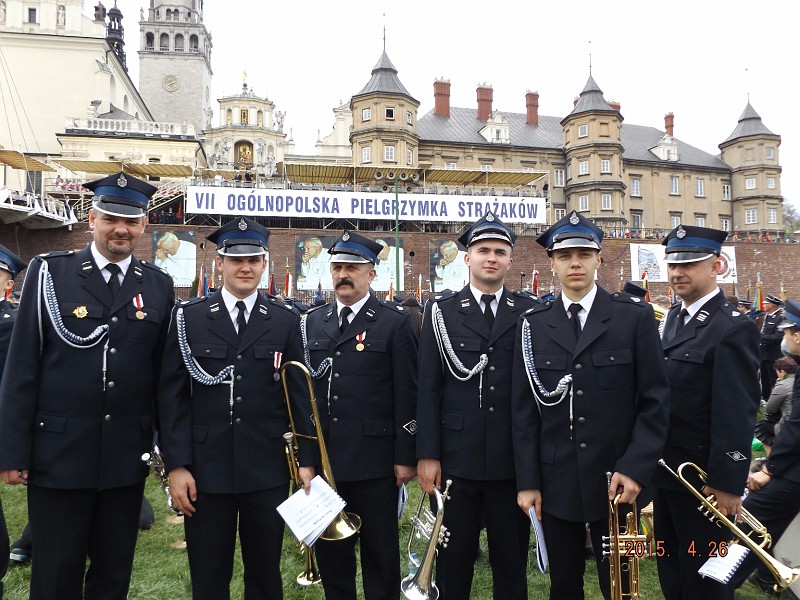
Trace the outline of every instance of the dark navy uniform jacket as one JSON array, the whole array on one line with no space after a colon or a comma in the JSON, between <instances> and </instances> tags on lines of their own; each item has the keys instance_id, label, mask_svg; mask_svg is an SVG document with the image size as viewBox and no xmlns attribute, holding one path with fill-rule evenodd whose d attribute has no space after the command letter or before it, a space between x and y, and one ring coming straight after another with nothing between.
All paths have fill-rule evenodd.
<instances>
[{"instance_id":1,"label":"dark navy uniform jacket","mask_svg":"<svg viewBox=\"0 0 800 600\"><path fill-rule=\"evenodd\" d=\"M2 382L3 371L7 355L14 323L16 318L17 306L6 300L0 300L0 382Z\"/></svg>"},{"instance_id":2,"label":"dark navy uniform jacket","mask_svg":"<svg viewBox=\"0 0 800 600\"><path fill-rule=\"evenodd\" d=\"M526 293L512 293L507 288L503 290L491 331L468 284L458 293L447 291L426 306L421 334L419 363L420 377L417 452L419 458L439 459L444 473L472 480L507 480L515 477L511 439L511 374L515 327L519 316L536 303L535 297ZM471 369L477 364L482 354L486 354L489 361L483 372L482 382L479 374L464 382L454 378L441 358L432 325L432 306L434 302L440 307L447 331L455 353L466 368Z\"/></svg>"},{"instance_id":3,"label":"dark navy uniform jacket","mask_svg":"<svg viewBox=\"0 0 800 600\"><path fill-rule=\"evenodd\" d=\"M78 252L56 253L35 258L28 269L5 370L15 377L4 376L0 390L0 469L30 469L29 480L39 486L60 489L106 489L133 485L143 480L149 471L140 456L152 448L157 381L174 293L171 277L153 265L133 259L115 300L88 247ZM99 325L108 324L110 333L92 348L74 348L59 337L42 302L40 337L38 274L46 261L53 279L57 303L66 329L82 337L89 336ZM134 303L138 296L141 310Z\"/></svg>"},{"instance_id":4,"label":"dark navy uniform jacket","mask_svg":"<svg viewBox=\"0 0 800 600\"><path fill-rule=\"evenodd\" d=\"M781 345L783 338L783 332L777 330L777 326L782 322L784 317L782 309L778 309L774 313L765 316L761 332L760 351L760 357L762 361L774 361L782 356Z\"/></svg>"},{"instance_id":5,"label":"dark navy uniform jacket","mask_svg":"<svg viewBox=\"0 0 800 600\"><path fill-rule=\"evenodd\" d=\"M249 317L241 345L220 291L206 298L179 304L174 311L183 310L187 341L192 355L207 374L214 376L230 364L234 366L233 408L230 404L231 393L229 384L205 385L191 378L179 348L176 314L171 320L160 384L159 402L161 418L160 439L167 469L184 466L192 472L199 490L209 493L243 493L267 489L288 482L289 476L282 435L290 430L282 383L275 379L276 368L288 361L302 358L297 316L278 299L259 295Z\"/></svg>"},{"instance_id":6,"label":"dark navy uniform jacket","mask_svg":"<svg viewBox=\"0 0 800 600\"><path fill-rule=\"evenodd\" d=\"M417 388L417 373L416 366L417 340L408 317L403 308L370 296L343 334L339 333L338 316L334 302L307 312L307 343L312 367L316 370L325 357L333 357L332 367L313 383L332 470L336 481L358 481L393 475L393 465L415 466L416 462L414 449L415 411ZM358 350L358 335L366 333L362 340L363 350Z\"/></svg>"},{"instance_id":7,"label":"dark navy uniform jacket","mask_svg":"<svg viewBox=\"0 0 800 600\"><path fill-rule=\"evenodd\" d=\"M759 331L754 322L726 300L722 290L711 298L671 341L663 343L663 354L672 391L672 403L669 421L669 433L664 452L664 460L674 471L682 462L691 461L707 472L709 486L733 494L741 495L747 479L753 430L760 399L759 366ZM658 469L656 477L657 486L683 491L683 485L663 469ZM677 303L668 314L664 331L672 331L681 306Z\"/></svg>"},{"instance_id":8,"label":"dark navy uniform jacket","mask_svg":"<svg viewBox=\"0 0 800 600\"><path fill-rule=\"evenodd\" d=\"M514 454L518 489L540 489L543 495L542 510L566 521L594 522L608 517L607 472L621 472L645 486L650 483L664 444L669 406L669 390L653 310L640 298L622 293L610 294L599 287L578 342L560 297L537 306L523 316L516 333L512 401ZM565 374L572 373L572 431L570 427L570 395L554 406L538 406L530 386L521 351L522 320L529 322L535 365L544 388L552 392ZM546 403L554 403L558 398L549 398Z\"/></svg>"}]
</instances>

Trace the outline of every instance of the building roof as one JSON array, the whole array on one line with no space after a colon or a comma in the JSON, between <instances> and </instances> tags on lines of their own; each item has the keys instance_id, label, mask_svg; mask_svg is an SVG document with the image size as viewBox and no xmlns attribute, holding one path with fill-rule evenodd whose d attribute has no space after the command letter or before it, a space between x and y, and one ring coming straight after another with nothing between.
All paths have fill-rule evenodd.
<instances>
[{"instance_id":1,"label":"building roof","mask_svg":"<svg viewBox=\"0 0 800 600\"><path fill-rule=\"evenodd\" d=\"M103 119L128 120L136 120L137 118L112 104L110 104L110 111L106 113L101 114L96 118Z\"/></svg>"},{"instance_id":2,"label":"building roof","mask_svg":"<svg viewBox=\"0 0 800 600\"><path fill-rule=\"evenodd\" d=\"M675 161L666 161L660 159L649 150L658 145L659 141L664 135L664 131L651 127L629 124L621 126L621 142L624 148L623 159L659 163L671 162L678 165L687 165L728 170L727 165L714 155L698 149L675 138L678 145L679 159ZM487 140L478 132L486 123L477 119L477 109L450 108L450 117L436 115L432 109L418 120L417 131L422 142L432 142L477 145L488 145ZM509 126L510 145L514 147L563 151L563 130L560 117L540 116L538 125L530 125L526 123L527 115L523 113L510 113L502 112Z\"/></svg>"},{"instance_id":3,"label":"building roof","mask_svg":"<svg viewBox=\"0 0 800 600\"><path fill-rule=\"evenodd\" d=\"M354 98L360 96L372 93L378 93L402 95L414 99L400 81L398 76L398 72L384 50L378 62L373 69L371 78L361 91L355 94Z\"/></svg>"},{"instance_id":4,"label":"building roof","mask_svg":"<svg viewBox=\"0 0 800 600\"><path fill-rule=\"evenodd\" d=\"M582 92L580 93L579 98L570 115L575 115L588 112L618 112L612 108L604 98L603 93L591 75L590 75Z\"/></svg>"},{"instance_id":5,"label":"building roof","mask_svg":"<svg viewBox=\"0 0 800 600\"><path fill-rule=\"evenodd\" d=\"M767 135L776 136L763 123L759 114L753 109L752 105L748 102L742 114L739 119L737 126L731 134L722 144L740 138L759 135Z\"/></svg>"}]
</instances>

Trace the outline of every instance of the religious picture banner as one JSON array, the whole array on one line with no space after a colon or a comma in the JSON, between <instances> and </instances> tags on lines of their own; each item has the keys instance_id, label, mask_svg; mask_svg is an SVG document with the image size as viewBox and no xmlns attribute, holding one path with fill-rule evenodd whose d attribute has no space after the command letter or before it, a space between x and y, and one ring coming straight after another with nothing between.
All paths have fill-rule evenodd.
<instances>
[{"instance_id":1,"label":"religious picture banner","mask_svg":"<svg viewBox=\"0 0 800 600\"><path fill-rule=\"evenodd\" d=\"M646 278L648 282L668 282L669 278L664 252L665 246L658 244L640 244L633 243L629 244L631 254L631 267L632 279L637 280L643 279L643 273L647 273ZM722 269L716 280L719 284L730 283L738 283L735 250L735 246L723 246L720 257L722 261Z\"/></svg>"},{"instance_id":2,"label":"religious picture banner","mask_svg":"<svg viewBox=\"0 0 800 600\"><path fill-rule=\"evenodd\" d=\"M440 292L447 289L455 291L461 290L469 279L469 272L465 260L466 250L455 241L450 239L439 239L429 241L430 271L431 292Z\"/></svg>"}]
</instances>

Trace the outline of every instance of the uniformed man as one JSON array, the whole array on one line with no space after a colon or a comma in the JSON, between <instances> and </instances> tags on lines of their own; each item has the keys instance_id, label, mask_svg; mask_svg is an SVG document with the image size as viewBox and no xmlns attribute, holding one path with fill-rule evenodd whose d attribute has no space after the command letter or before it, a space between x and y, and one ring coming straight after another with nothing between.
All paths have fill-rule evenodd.
<instances>
[{"instance_id":1,"label":"uniformed man","mask_svg":"<svg viewBox=\"0 0 800 600\"><path fill-rule=\"evenodd\" d=\"M609 500L619 495L621 522L627 506L634 503L644 487L649 485L663 447L669 403L669 389L658 342L658 331L652 308L638 296L618 292L611 294L595 283L604 232L574 210L536 238L550 256L551 266L563 288L555 299L533 307L519 321L515 342L512 401L513 435L519 506L527 515L534 508L536 517L541 520L549 559L552 600L574 600L584 598L584 551L586 527L588 523L603 597L610 598L609 561L603 557L602 536L609 536ZM623 590L628 582L623 573Z\"/></svg>"},{"instance_id":2,"label":"uniformed man","mask_svg":"<svg viewBox=\"0 0 800 600\"><path fill-rule=\"evenodd\" d=\"M672 307L667 316L662 335L663 353L672 392L668 436L663 455L665 463L675 471L683 462L691 461L708 474L705 483L692 476L691 481L705 495L715 495L720 512L727 515L739 515L750 462L750 450L756 411L759 405L759 332L753 321L728 302L717 284L717 276L721 271L720 252L727 232L680 224L663 241L670 285L682 301ZM698 570L721 543L730 541L730 531L711 522L699 511L697 498L665 469L659 468L655 476L654 529L663 549L657 558L662 590L667 600L734 599L734 588L698 575Z\"/></svg>"},{"instance_id":3,"label":"uniformed man","mask_svg":"<svg viewBox=\"0 0 800 600\"><path fill-rule=\"evenodd\" d=\"M0 382L2 382L5 363L12 331L16 316L17 306L8 301L6 297L13 290L15 276L28 266L25 262L3 245L0 245ZM0 502L0 598L3 598L3 586L2 579L7 571L9 560L9 538L2 506Z\"/></svg>"},{"instance_id":4,"label":"uniformed man","mask_svg":"<svg viewBox=\"0 0 800 600\"><path fill-rule=\"evenodd\" d=\"M175 507L183 512L193 594L193 598L215 600L229 597L238 524L244 568L245 598L252 599L282 598L280 563L284 524L276 508L287 496L289 476L282 435L290 429L279 369L288 360L299 360L302 356L297 316L278 299L261 295L256 291L265 268L269 230L246 217L238 217L206 237L217 246L216 271L222 274L223 288L209 296L180 303L173 311L160 383L161 447L170 479L170 493Z\"/></svg>"},{"instance_id":5,"label":"uniformed man","mask_svg":"<svg viewBox=\"0 0 800 600\"><path fill-rule=\"evenodd\" d=\"M769 399L777 378L774 368L774 361L782 356L781 343L784 338L782 331L778 331L778 326L783 320L782 299L768 293L764 302L765 314L761 330L760 354L761 362L760 370L761 390L761 398L765 401Z\"/></svg>"},{"instance_id":6,"label":"uniformed man","mask_svg":"<svg viewBox=\"0 0 800 600\"><path fill-rule=\"evenodd\" d=\"M28 509L33 539L47 540L39 544L31 576L31 597L54 599L76 598L125 599L129 585L147 468L140 456L151 449L158 376L170 312L174 302L172 279L158 268L133 256L133 251L145 228L147 202L157 188L128 174L120 173L86 184L94 193L89 222L94 241L79 252L56 252L34 258L28 270L6 367L15 377L4 377L0 389L0 468L6 484L28 483Z\"/></svg>"},{"instance_id":7,"label":"uniformed man","mask_svg":"<svg viewBox=\"0 0 800 600\"><path fill-rule=\"evenodd\" d=\"M311 310L300 318L306 362L315 379L314 387L332 471L339 494L347 503L347 510L361 516L360 550L364 597L371 599L398 599L400 586L398 515L398 488L415 476L414 434L416 430L415 413L417 386L416 356L417 341L405 309L390 302L380 302L369 292L381 244L352 232L345 231L328 250L336 301ZM330 600L356 599L355 535L344 540L316 542L315 549L326 598ZM314 468L305 463L300 473L307 488L314 473ZM309 428L312 421L303 418L302 425Z\"/></svg>"},{"instance_id":8,"label":"uniformed man","mask_svg":"<svg viewBox=\"0 0 800 600\"><path fill-rule=\"evenodd\" d=\"M526 517L516 507L515 469L512 461L510 383L513 335L518 317L537 300L528 292L512 292L504 286L511 264L515 234L492 213L488 213L458 239L467 250L464 261L469 272L469 283L460 290L436 294L426 308L420 339L417 452L420 488L429 494L448 480L453 481L445 507L444 524L452 534L450 544L438 550L436 583L444 598L469 599L482 519L485 515L495 598L527 599L526 571L530 525Z\"/></svg>"},{"instance_id":9,"label":"uniformed man","mask_svg":"<svg viewBox=\"0 0 800 600\"><path fill-rule=\"evenodd\" d=\"M792 411L788 419L784 421L775 438L772 450L760 470L748 476L748 488L751 492L744 500L743 507L764 525L772 537L773 546L779 541L800 510L797 500L800 495L800 379L794 378ZM785 354L800 361L800 303L788 299L784 311L784 319L777 329L784 335ZM753 582L764 591L776 595L773 587L776 583L770 570L750 552L734 577L734 584L737 588L753 570L758 569Z\"/></svg>"}]
</instances>

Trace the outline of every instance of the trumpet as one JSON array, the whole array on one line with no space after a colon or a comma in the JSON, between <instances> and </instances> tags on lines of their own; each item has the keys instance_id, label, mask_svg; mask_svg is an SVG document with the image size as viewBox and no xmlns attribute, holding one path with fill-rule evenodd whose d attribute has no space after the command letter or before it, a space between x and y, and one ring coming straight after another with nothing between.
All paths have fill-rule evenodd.
<instances>
[{"instance_id":1,"label":"trumpet","mask_svg":"<svg viewBox=\"0 0 800 600\"><path fill-rule=\"evenodd\" d=\"M297 443L298 438L316 440L319 450L322 475L332 489L336 491L335 483L322 430L311 376L306 366L296 361L288 361L280 368L280 374L283 385L288 416L292 435L290 469L295 482L302 486L299 477L298 448ZM289 367L299 368L304 376L307 385L316 435L312 436L297 433L292 413L289 391L288 392L286 372ZM361 526L361 519L357 514L346 512L342 510L321 535L320 539L327 541L343 540L357 533Z\"/></svg>"},{"instance_id":2,"label":"trumpet","mask_svg":"<svg viewBox=\"0 0 800 600\"><path fill-rule=\"evenodd\" d=\"M447 480L443 494L436 487L431 495L436 503L437 511L435 517L424 504L427 494L421 493L417 509L412 521L412 529L407 542L407 554L410 562L415 565L417 569L416 573L408 575L401 583L401 591L404 597L413 600L436 600L439 596L439 591L432 579L433 564L437 551L437 546L447 547L450 533L443 525L444 509L444 503L449 497L448 491L453 480ZM428 539L428 544L422 561L418 561L411 551L412 541L415 537Z\"/></svg>"},{"instance_id":3,"label":"trumpet","mask_svg":"<svg viewBox=\"0 0 800 600\"><path fill-rule=\"evenodd\" d=\"M725 526L733 533L735 538L731 543L740 543L746 546L770 571L776 582L773 588L776 593L787 588L800 579L800 568L793 568L783 564L770 555L766 549L770 547L772 540L771 536L762 523L743 507L742 511L741 522L747 525L751 530L748 534L740 528L735 521L731 520L718 509L716 499L713 494L706 496L684 477L683 470L687 468L694 470L704 485L707 483L707 473L693 462L683 462L675 472L661 459L658 464L667 469L691 493L702 503L698 508L701 513L718 526Z\"/></svg>"},{"instance_id":4,"label":"trumpet","mask_svg":"<svg viewBox=\"0 0 800 600\"><path fill-rule=\"evenodd\" d=\"M617 494L613 500L609 500L609 536L602 536L603 555L609 557L610 569L610 594L612 600L636 600L640 599L639 562L639 557L649 555L647 540L647 536L638 532L638 520L635 502L631 505L632 509L627 515L624 530L620 530L619 511L619 503L621 494ZM626 573L630 590L625 592L622 585ZM608 472L607 477L610 485L612 473Z\"/></svg>"}]
</instances>

